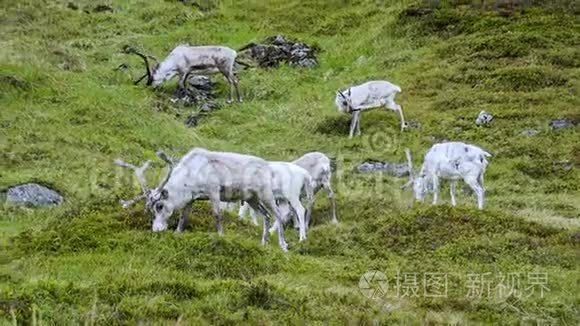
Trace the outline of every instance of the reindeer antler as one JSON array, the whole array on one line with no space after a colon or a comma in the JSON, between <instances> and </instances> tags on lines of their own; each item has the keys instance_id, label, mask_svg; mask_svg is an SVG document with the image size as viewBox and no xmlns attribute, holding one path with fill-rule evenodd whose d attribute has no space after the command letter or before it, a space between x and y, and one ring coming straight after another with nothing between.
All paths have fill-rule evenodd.
<instances>
[{"instance_id":1,"label":"reindeer antler","mask_svg":"<svg viewBox=\"0 0 580 326\"><path fill-rule=\"evenodd\" d=\"M130 200L120 200L120 202L123 208L128 208L133 205L137 202L146 198L147 196L144 194L142 194Z\"/></svg>"},{"instance_id":2,"label":"reindeer antler","mask_svg":"<svg viewBox=\"0 0 580 326\"><path fill-rule=\"evenodd\" d=\"M134 165L123 161L119 159L115 159L115 164L122 167L132 169L137 177L141 187L143 194L140 195L130 200L122 200L121 203L124 208L127 208L132 205L138 201L147 197L147 194L151 191L147 185L146 179L144 173L149 168L151 161L146 161L140 168Z\"/></svg>"},{"instance_id":3,"label":"reindeer antler","mask_svg":"<svg viewBox=\"0 0 580 326\"><path fill-rule=\"evenodd\" d=\"M177 161L177 160L172 157L171 157L168 155L163 151L160 150L156 153L158 157L170 165L174 166Z\"/></svg>"},{"instance_id":4,"label":"reindeer antler","mask_svg":"<svg viewBox=\"0 0 580 326\"><path fill-rule=\"evenodd\" d=\"M147 84L147 85L151 85L153 81L153 79L148 59L149 57L157 62L159 61L154 57L149 55L145 55L138 51L134 48L130 46L125 46L123 49L124 52L128 54L134 54L140 56L144 61L145 66L146 70L146 75L143 76L133 83L136 85L137 84L146 76L148 77Z\"/></svg>"},{"instance_id":5,"label":"reindeer antler","mask_svg":"<svg viewBox=\"0 0 580 326\"><path fill-rule=\"evenodd\" d=\"M158 64L159 64L159 60L155 57L151 55L147 55L147 57L153 60Z\"/></svg>"},{"instance_id":6,"label":"reindeer antler","mask_svg":"<svg viewBox=\"0 0 580 326\"><path fill-rule=\"evenodd\" d=\"M161 151L161 150L157 152L157 156L169 165L170 168L167 174L165 179L161 182L158 188L158 189L162 189L166 184L168 181L170 177L176 162L176 160L169 156L163 151Z\"/></svg>"}]
</instances>

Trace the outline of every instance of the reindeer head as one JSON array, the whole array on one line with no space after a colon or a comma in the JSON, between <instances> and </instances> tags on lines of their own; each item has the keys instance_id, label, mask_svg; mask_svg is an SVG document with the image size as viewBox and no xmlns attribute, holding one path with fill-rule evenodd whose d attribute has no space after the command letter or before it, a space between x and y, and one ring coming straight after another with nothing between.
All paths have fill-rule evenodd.
<instances>
[{"instance_id":1,"label":"reindeer head","mask_svg":"<svg viewBox=\"0 0 580 326\"><path fill-rule=\"evenodd\" d=\"M346 112L352 112L353 110L351 95L351 89L349 88L345 94L339 90L337 91L336 104Z\"/></svg>"},{"instance_id":2,"label":"reindeer head","mask_svg":"<svg viewBox=\"0 0 580 326\"><path fill-rule=\"evenodd\" d=\"M418 201L423 201L427 192L429 187L429 183L424 173L421 172L419 175L415 176L413 169L411 155L410 150L406 149L405 151L409 168L409 176L410 180L406 184L402 186L403 189L408 187L412 184L415 198Z\"/></svg>"},{"instance_id":3,"label":"reindeer head","mask_svg":"<svg viewBox=\"0 0 580 326\"><path fill-rule=\"evenodd\" d=\"M137 84L146 77L147 77L146 85L149 86L153 85L154 87L158 86L159 82L156 83L154 76L159 68L159 62L154 56L142 54L135 49L131 47L125 47L124 52L130 54L135 54L141 57L144 61L146 72L144 75L134 82L135 86ZM152 59L157 63L151 69L148 59Z\"/></svg>"},{"instance_id":4,"label":"reindeer head","mask_svg":"<svg viewBox=\"0 0 580 326\"><path fill-rule=\"evenodd\" d=\"M160 151L156 154L171 167L164 180L160 183L158 187L154 189L149 188L146 181L144 173L149 167L151 162L149 161L145 162L141 167L138 167L120 160L115 160L116 164L122 167L128 168L133 170L139 181L143 193L140 195L130 200L122 200L121 203L124 208L127 208L144 198L146 202L146 209L152 212L154 217L152 227L152 231L157 232L167 230L168 220L173 213L174 209L173 205L170 199L170 195L168 190L164 188L171 175L175 163L164 153Z\"/></svg>"}]
</instances>

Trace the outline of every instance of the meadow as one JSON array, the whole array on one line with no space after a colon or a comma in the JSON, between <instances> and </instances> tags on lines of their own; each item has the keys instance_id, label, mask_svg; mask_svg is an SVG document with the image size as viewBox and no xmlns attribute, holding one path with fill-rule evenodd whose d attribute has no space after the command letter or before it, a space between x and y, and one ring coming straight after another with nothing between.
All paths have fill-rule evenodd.
<instances>
[{"instance_id":1,"label":"meadow","mask_svg":"<svg viewBox=\"0 0 580 326\"><path fill-rule=\"evenodd\" d=\"M580 245L580 141L578 127L552 131L548 123L555 119L580 120L580 27L578 3L566 0L549 1L515 0L486 1L255 0L233 1L156 1L126 0L110 1L4 0L0 8L0 189L32 181L54 188L66 197L62 207L35 209L4 203L0 206L0 324L332 324L475 324L576 325L580 323L579 253ZM195 203L188 232L152 234L150 215L139 205L125 211L118 202L140 193L132 174L112 164L117 157L137 164L148 159L156 161L148 180L155 185L166 170L154 154L160 148L177 157L194 147L248 153L272 160L292 160L311 150L324 152L336 161L334 186L337 196L339 225L330 225L330 202L319 193L307 242L299 243L296 232L288 229L289 253L281 252L274 237L269 246L260 246L261 229L231 214L226 219L225 237L218 237L208 203ZM155 91L131 82L143 73L142 61L121 51L127 44L162 58L179 43L226 45L235 49L278 33L320 47L319 68L301 69L285 66L275 69L248 68L239 74L244 103L226 105L227 85L221 76L216 76L223 108L204 118L197 128L188 128L184 122L195 109L172 104L175 81ZM353 171L360 162L371 160L405 162L404 148L411 148L417 167L430 145L445 139L474 143L493 154L486 175L487 209L477 211L474 195L464 191L458 197L459 206L451 208L447 188L442 188L442 205L414 204L411 193L399 188L408 180L379 174L363 175ZM403 88L397 98L408 119L420 123L420 127L400 133L397 114L378 110L362 115L362 136L348 140L349 116L339 114L334 104L335 90L373 79L387 79ZM477 127L474 120L482 109L496 116L489 127ZM113 10L95 10L104 3ZM524 134L529 128L538 132L532 136ZM114 70L125 62L128 70Z\"/></svg>"}]
</instances>

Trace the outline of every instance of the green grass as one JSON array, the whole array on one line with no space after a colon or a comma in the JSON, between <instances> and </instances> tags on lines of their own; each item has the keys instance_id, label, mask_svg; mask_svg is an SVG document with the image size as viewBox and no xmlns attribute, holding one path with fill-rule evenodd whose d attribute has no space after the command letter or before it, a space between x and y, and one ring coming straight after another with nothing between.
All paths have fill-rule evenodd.
<instances>
[{"instance_id":1,"label":"green grass","mask_svg":"<svg viewBox=\"0 0 580 326\"><path fill-rule=\"evenodd\" d=\"M3 1L0 10L0 188L31 181L53 186L67 198L63 207L36 210L4 204L0 211L0 323L105 324L281 324L547 324L575 325L580 322L577 254L580 247L580 153L578 128L551 132L548 122L558 118L580 119L580 73L578 8L573 1L503 1L501 6L469 6L470 1L444 1L436 8L419 1L281 1L203 2L203 11L177 1L111 1L114 12L92 13L92 1L75 1L80 9L69 9L66 1ZM195 146L254 154L272 160L291 160L311 150L323 151L337 160L335 190L338 194L340 225L329 225L329 202L319 194L309 239L299 245L296 233L289 229L290 254L281 253L274 239L267 248L260 245L261 230L232 216L227 220L225 237L217 236L208 204L196 203L188 233L151 234L149 216L139 207L123 211L117 200L139 193L133 175L111 164L115 157L137 162L155 158L155 151L161 148L178 157ZM163 58L178 43L227 45L236 48L278 33L320 46L320 67L310 70L283 67L275 70L251 69L240 74L244 104L226 105L192 130L183 125L192 108L174 107L168 99L176 86L174 82L155 92L130 82L143 71L139 59L121 53L126 44ZM366 159L404 161L404 148L410 147L417 163L436 139L459 140L477 144L494 154L486 176L487 208L477 212L473 196L460 193L458 208L451 208L446 190L442 190L444 204L434 207L412 203L411 195L399 189L405 180L380 175L370 176L353 173L353 168ZM349 117L340 115L334 106L334 90L371 79L387 79L403 87L399 98L408 119L421 122L421 129L399 134L396 114L373 111L362 116L363 137L347 140ZM491 273L494 287L506 273L518 273L522 290L529 285L528 273L547 273L549 291L544 295L500 296L495 292L476 299L467 296L469 274ZM397 273L417 273L421 295L413 297L390 293L379 300L365 298L358 288L362 274L375 270L385 273L392 287ZM421 280L425 273L446 273L449 289L445 298L424 297ZM493 125L483 129L473 123L480 109L495 114ZM148 177L154 184L164 172L159 162ZM220 101L224 101L228 88L218 76ZM522 136L521 131L532 128L541 132L533 137ZM113 70L123 62L132 66L127 73ZM570 171L553 162L570 161L575 167Z\"/></svg>"}]
</instances>

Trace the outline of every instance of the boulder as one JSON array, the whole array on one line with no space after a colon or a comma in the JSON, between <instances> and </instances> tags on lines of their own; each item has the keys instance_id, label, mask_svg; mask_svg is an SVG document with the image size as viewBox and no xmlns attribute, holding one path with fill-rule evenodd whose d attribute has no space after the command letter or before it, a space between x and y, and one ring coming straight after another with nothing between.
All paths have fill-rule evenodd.
<instances>
[{"instance_id":1,"label":"boulder","mask_svg":"<svg viewBox=\"0 0 580 326\"><path fill-rule=\"evenodd\" d=\"M570 120L572 119L563 118L561 119L556 119L551 121L549 125L552 130L558 130L563 129L574 128L576 124L576 121Z\"/></svg>"},{"instance_id":2,"label":"boulder","mask_svg":"<svg viewBox=\"0 0 580 326\"><path fill-rule=\"evenodd\" d=\"M317 49L304 43L291 40L282 35L277 35L266 38L263 44L251 43L241 48L244 50L249 50L250 57L257 62L260 67L267 68L273 68L278 67L281 63L286 63L294 67L311 68L318 66L318 62L316 55Z\"/></svg>"},{"instance_id":3,"label":"boulder","mask_svg":"<svg viewBox=\"0 0 580 326\"><path fill-rule=\"evenodd\" d=\"M404 177L409 175L409 168L407 163L401 163L379 162L365 162L356 167L356 171L363 174L370 173L385 173L397 177Z\"/></svg>"},{"instance_id":4,"label":"boulder","mask_svg":"<svg viewBox=\"0 0 580 326\"><path fill-rule=\"evenodd\" d=\"M10 203L21 205L37 207L57 206L62 204L64 198L56 191L41 185L34 183L28 183L8 188L6 192L6 201Z\"/></svg>"},{"instance_id":5,"label":"boulder","mask_svg":"<svg viewBox=\"0 0 580 326\"><path fill-rule=\"evenodd\" d=\"M407 120L405 124L405 128L410 130L413 129L417 129L417 130L421 129L422 126L420 122L412 120Z\"/></svg>"},{"instance_id":6,"label":"boulder","mask_svg":"<svg viewBox=\"0 0 580 326\"><path fill-rule=\"evenodd\" d=\"M481 111L478 116L476 120L476 124L479 126L485 126L491 124L492 121L494 117L489 113L485 111Z\"/></svg>"},{"instance_id":7,"label":"boulder","mask_svg":"<svg viewBox=\"0 0 580 326\"><path fill-rule=\"evenodd\" d=\"M194 106L196 105L202 109L208 102L213 108L218 106L213 99L214 99L214 90L215 84L208 76L196 75L188 78L186 85L186 89L177 89L176 92L171 100L174 103L179 103L185 106Z\"/></svg>"}]
</instances>

